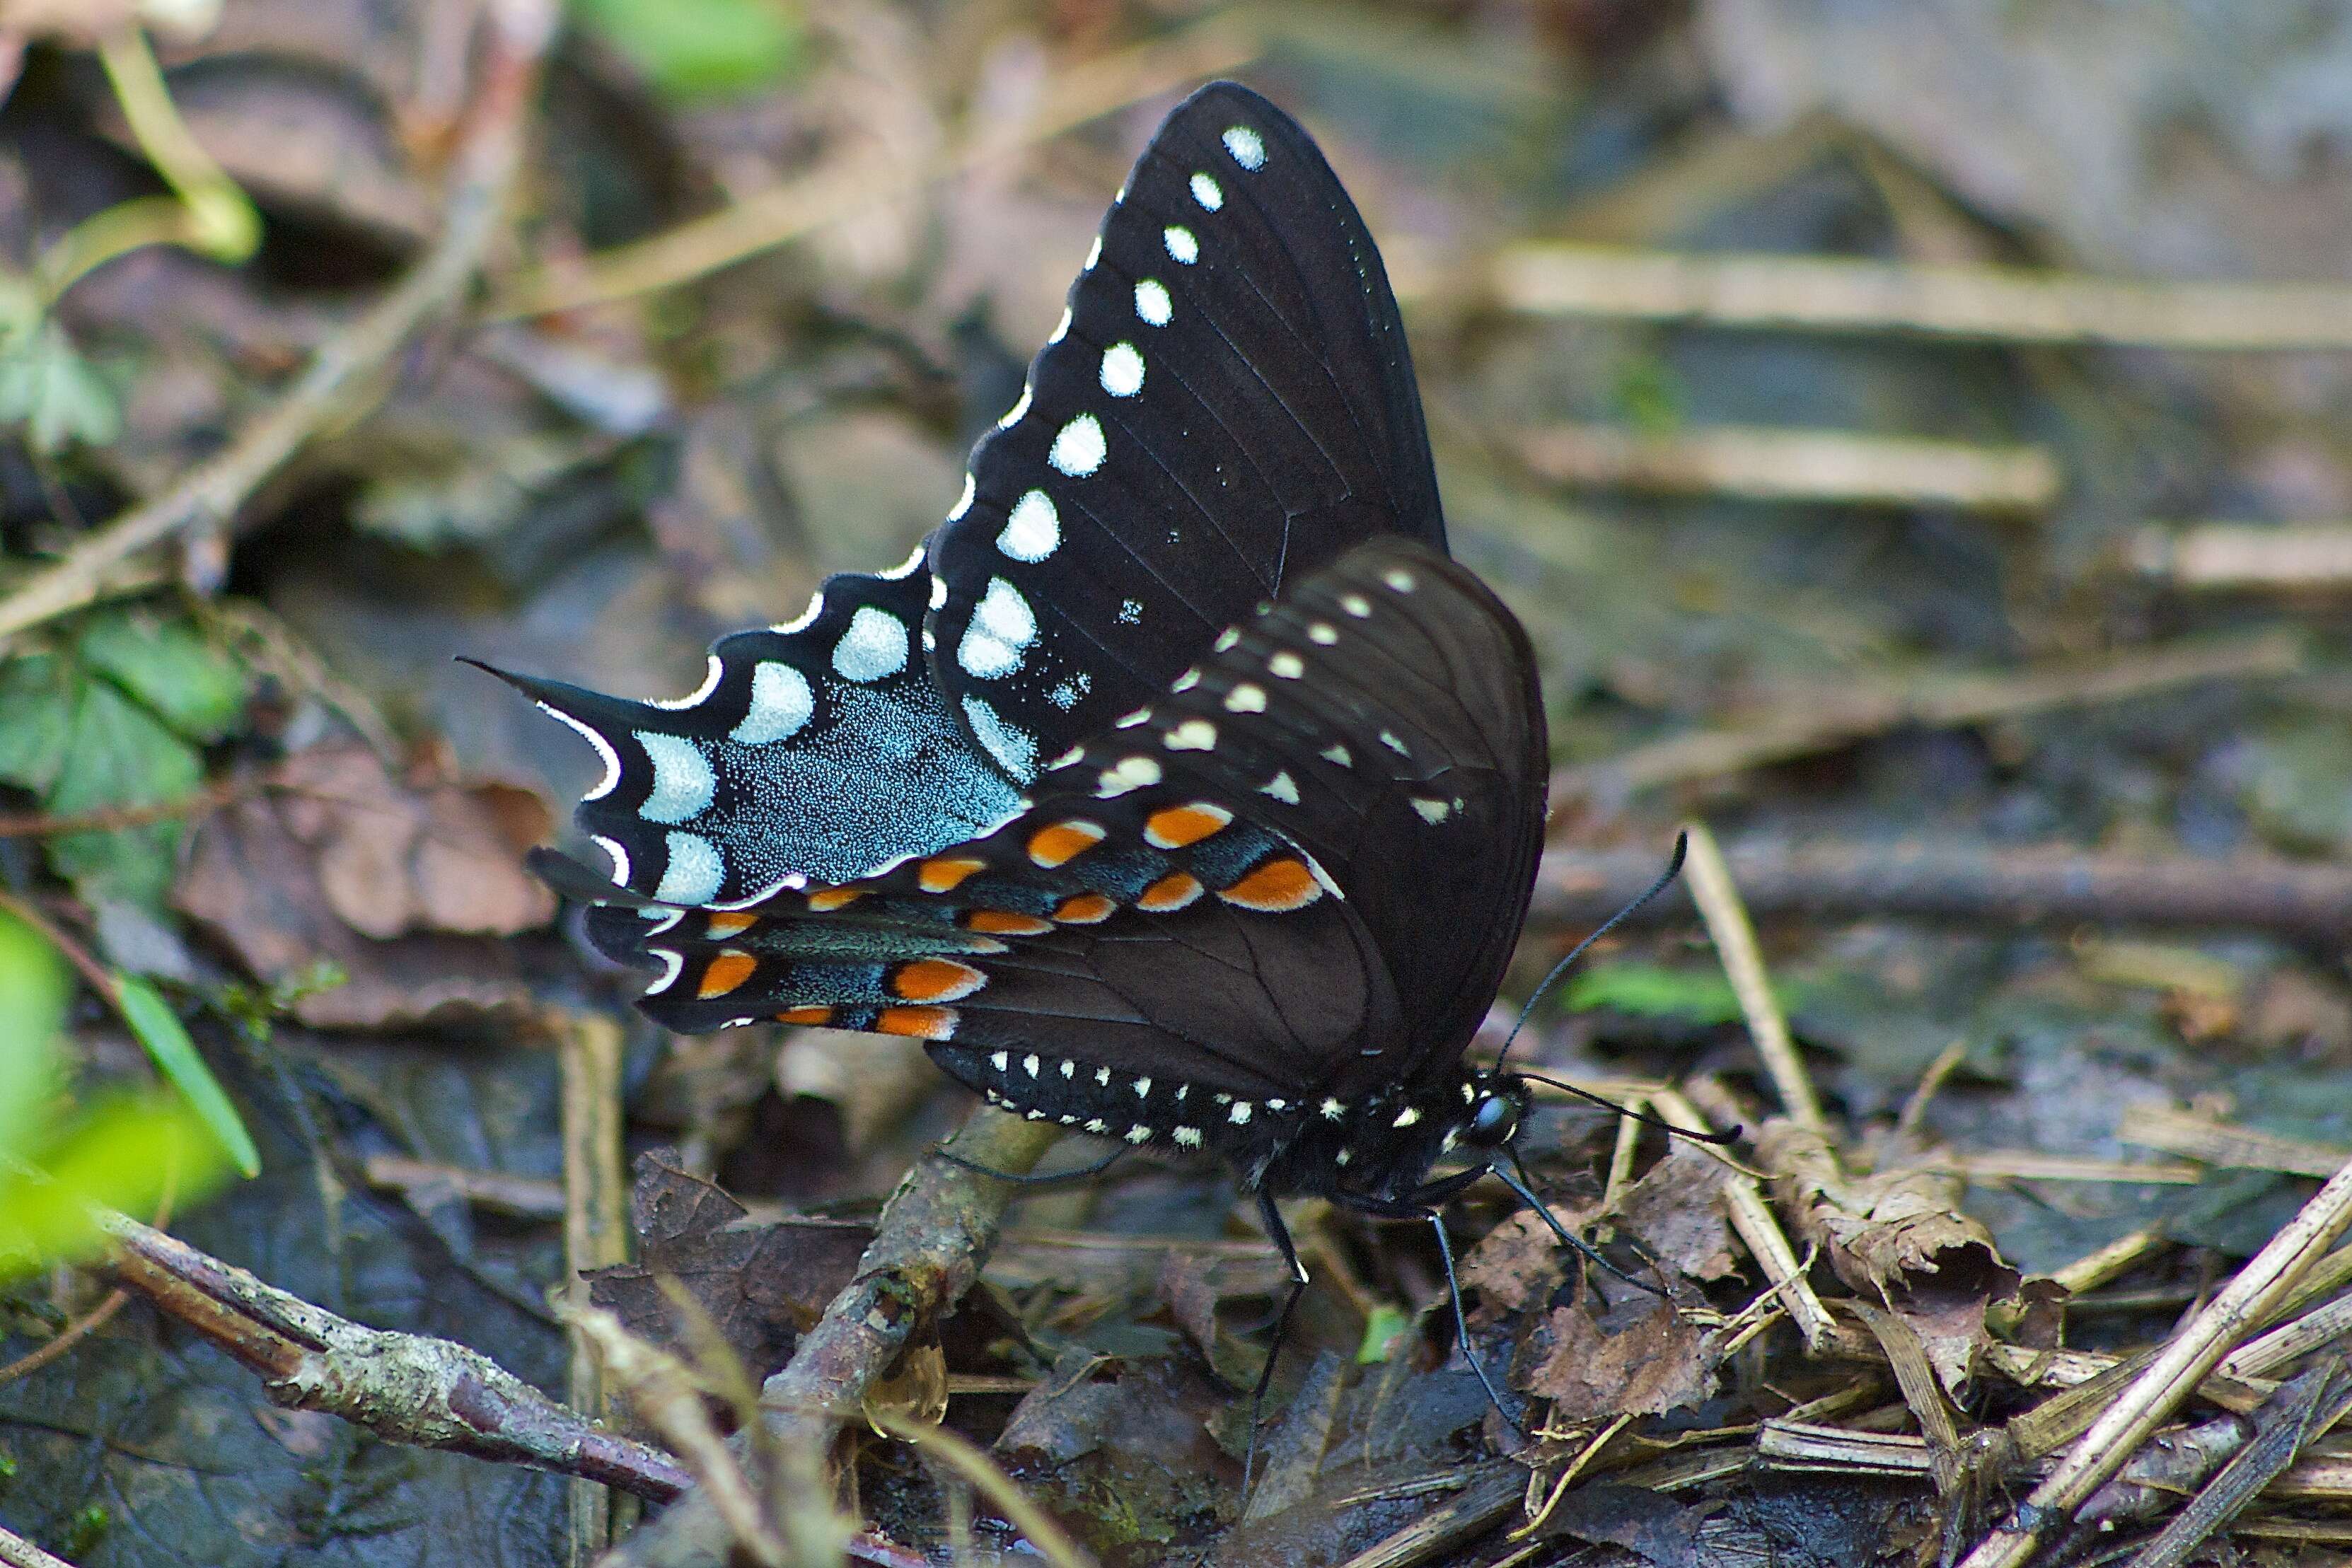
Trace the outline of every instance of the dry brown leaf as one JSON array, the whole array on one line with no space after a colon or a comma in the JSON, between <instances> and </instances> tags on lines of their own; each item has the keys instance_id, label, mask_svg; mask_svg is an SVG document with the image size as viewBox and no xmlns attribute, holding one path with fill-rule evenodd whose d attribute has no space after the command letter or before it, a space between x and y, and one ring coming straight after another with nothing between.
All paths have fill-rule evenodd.
<instances>
[{"instance_id":1,"label":"dry brown leaf","mask_svg":"<svg viewBox=\"0 0 2352 1568\"><path fill-rule=\"evenodd\" d=\"M1670 1302L1643 1294L1620 1302L1608 1315L1622 1325L1612 1333L1577 1306L1552 1310L1543 1331L1549 1343L1538 1363L1518 1385L1527 1392L1553 1402L1555 1420L1569 1422L1627 1415L1654 1415L1701 1402L1713 1395L1719 1355L1716 1334L1687 1322Z\"/></svg>"},{"instance_id":2,"label":"dry brown leaf","mask_svg":"<svg viewBox=\"0 0 2352 1568\"><path fill-rule=\"evenodd\" d=\"M505 936L544 924L554 914L553 895L521 871L520 853L546 830L544 808L520 809L521 792L501 785L470 789L445 783L414 789L394 779L371 753L357 745L333 745L299 754L278 769L279 790L226 807L200 824L173 897L177 907L213 929L256 976L273 986L293 982L330 961L345 974L344 984L300 995L291 1008L298 1019L315 1026L373 1028L418 1021L444 1009L481 1012L527 1009L531 999L510 952L471 936Z\"/></svg>"},{"instance_id":3,"label":"dry brown leaf","mask_svg":"<svg viewBox=\"0 0 2352 1568\"><path fill-rule=\"evenodd\" d=\"M1988 1337L1984 1317L1990 1301L2014 1298L2021 1277L2001 1259L1987 1228L1959 1210L1961 1182L1949 1175L1913 1170L1858 1178L1845 1175L1823 1136L1781 1118L1771 1118L1758 1132L1758 1157L1776 1175L1774 1194L1803 1239L1820 1248L1842 1281L1904 1318L1920 1340L1939 1382L1958 1398Z\"/></svg>"}]
</instances>

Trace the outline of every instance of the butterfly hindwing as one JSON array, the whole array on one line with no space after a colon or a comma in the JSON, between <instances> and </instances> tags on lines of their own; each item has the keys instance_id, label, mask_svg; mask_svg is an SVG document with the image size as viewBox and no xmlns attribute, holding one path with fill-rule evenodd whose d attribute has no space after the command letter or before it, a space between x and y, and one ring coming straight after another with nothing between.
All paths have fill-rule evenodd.
<instances>
[{"instance_id":1,"label":"butterfly hindwing","mask_svg":"<svg viewBox=\"0 0 2352 1568\"><path fill-rule=\"evenodd\" d=\"M1021 400L972 455L971 488L931 545L937 679L950 708L1011 778L1026 781L1047 758L1158 694L1222 628L1369 536L1397 530L1442 550L1444 538L1419 400L1393 297L1369 232L1314 143L1286 114L1246 89L1215 83L1175 110L1140 158L1069 297L1068 317L1035 361Z\"/></svg>"},{"instance_id":2,"label":"butterfly hindwing","mask_svg":"<svg viewBox=\"0 0 2352 1568\"><path fill-rule=\"evenodd\" d=\"M803 617L788 624L732 634L715 644L703 687L677 702L633 702L550 681L502 675L595 746L607 771L576 810L577 822L614 860L613 881L640 894L679 904L740 904L783 886L845 882L881 867L986 831L1018 810L1020 794L973 749L942 705L917 638L931 590L919 559L894 574L829 577Z\"/></svg>"}]
</instances>

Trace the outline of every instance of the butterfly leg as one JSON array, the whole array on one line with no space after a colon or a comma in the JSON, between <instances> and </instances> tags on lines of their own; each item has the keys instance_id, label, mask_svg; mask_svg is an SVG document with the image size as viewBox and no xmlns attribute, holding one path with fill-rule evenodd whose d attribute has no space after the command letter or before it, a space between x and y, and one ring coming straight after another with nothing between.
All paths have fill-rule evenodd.
<instances>
[{"instance_id":1,"label":"butterfly leg","mask_svg":"<svg viewBox=\"0 0 2352 1568\"><path fill-rule=\"evenodd\" d=\"M1631 1274L1601 1253L1598 1249L1566 1228L1522 1176L1508 1166L1499 1163L1493 1166L1493 1173L1539 1216L1559 1239L1612 1275L1648 1293L1670 1300L1668 1292Z\"/></svg>"},{"instance_id":2,"label":"butterfly leg","mask_svg":"<svg viewBox=\"0 0 2352 1568\"><path fill-rule=\"evenodd\" d=\"M944 1147L935 1148L932 1152L939 1157L960 1167L1010 1184L1024 1186L1045 1186L1086 1178L1102 1173L1130 1152L1130 1147L1121 1145L1097 1162L1064 1171L1037 1174L1016 1174L1001 1171L961 1156Z\"/></svg>"},{"instance_id":3,"label":"butterfly leg","mask_svg":"<svg viewBox=\"0 0 2352 1568\"><path fill-rule=\"evenodd\" d=\"M1290 1271L1292 1282L1276 1319L1273 1341L1253 1393L1244 1467L1244 1497L1248 1494L1254 1476L1255 1444L1265 1398L1269 1388L1291 1314L1308 1285L1309 1277L1299 1258L1294 1241L1271 1195L1261 1189L1256 1195L1262 1221L1270 1239L1275 1242Z\"/></svg>"}]
</instances>

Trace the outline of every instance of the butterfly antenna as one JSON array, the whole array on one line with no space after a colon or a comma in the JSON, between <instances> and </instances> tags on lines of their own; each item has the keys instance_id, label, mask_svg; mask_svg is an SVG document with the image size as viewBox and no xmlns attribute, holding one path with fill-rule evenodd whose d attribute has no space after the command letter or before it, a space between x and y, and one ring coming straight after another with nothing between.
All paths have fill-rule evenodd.
<instances>
[{"instance_id":1,"label":"butterfly antenna","mask_svg":"<svg viewBox=\"0 0 2352 1568\"><path fill-rule=\"evenodd\" d=\"M1678 877L1686 855L1687 833L1679 831L1667 865L1655 882L1575 946L1565 956L1559 960L1529 997L1496 1061L1497 1070L1539 1001L1563 975L1592 945L1665 892Z\"/></svg>"},{"instance_id":2,"label":"butterfly antenna","mask_svg":"<svg viewBox=\"0 0 2352 1568\"><path fill-rule=\"evenodd\" d=\"M1736 1143L1742 1130L1736 1127L1726 1133L1702 1133L1666 1120L1637 1111L1566 1082L1537 1072L1520 1071L1517 1076L1549 1086L1628 1118L1694 1142L1726 1147Z\"/></svg>"}]
</instances>

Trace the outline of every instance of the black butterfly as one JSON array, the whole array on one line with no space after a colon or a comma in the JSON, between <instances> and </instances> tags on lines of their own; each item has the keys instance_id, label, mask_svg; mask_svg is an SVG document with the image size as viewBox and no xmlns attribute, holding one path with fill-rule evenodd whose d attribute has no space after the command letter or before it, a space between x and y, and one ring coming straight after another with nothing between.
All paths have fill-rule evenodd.
<instances>
[{"instance_id":1,"label":"black butterfly","mask_svg":"<svg viewBox=\"0 0 2352 1568\"><path fill-rule=\"evenodd\" d=\"M1206 1151L1233 1167L1304 1286L1275 1197L1312 1193L1372 1215L1435 1219L1434 1205L1493 1168L1535 1203L1503 1159L1529 1101L1522 1077L1464 1062L1523 926L1542 835L1549 756L1537 671L1521 626L1471 571L1449 559L1423 414L1397 307L1370 235L1309 136L1258 94L1225 82L1195 92L1161 126L1119 194L1018 402L978 447L949 521L895 571L831 577L798 621L719 641L700 689L676 703L629 702L549 681L507 677L596 747L608 769L576 815L613 859L612 888L588 873L591 937L608 955L659 970L640 1006L681 1032L769 1019L918 1037L943 1070L1001 1106L1128 1145ZM1468 1168L1431 1180L1449 1154Z\"/></svg>"}]
</instances>

